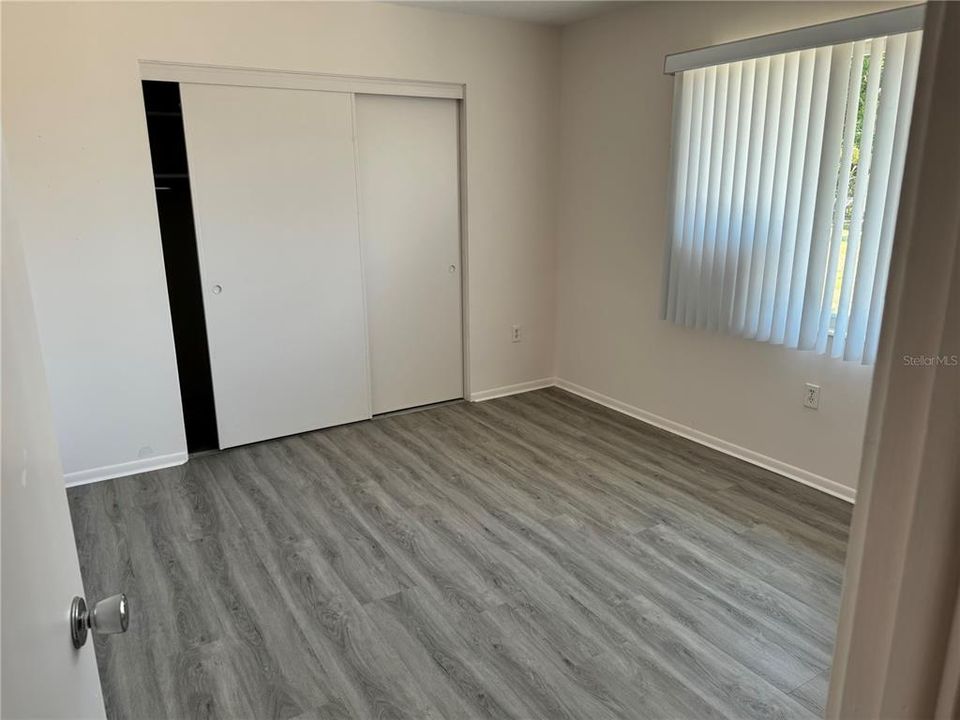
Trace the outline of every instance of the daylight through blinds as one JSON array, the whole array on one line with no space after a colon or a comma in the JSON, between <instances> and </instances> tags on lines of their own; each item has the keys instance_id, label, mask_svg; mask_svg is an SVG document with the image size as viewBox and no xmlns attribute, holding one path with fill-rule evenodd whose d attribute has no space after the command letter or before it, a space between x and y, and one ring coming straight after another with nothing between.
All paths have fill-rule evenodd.
<instances>
[{"instance_id":1,"label":"daylight through blinds","mask_svg":"<svg viewBox=\"0 0 960 720\"><path fill-rule=\"evenodd\" d=\"M835 357L871 363L875 359L922 37L919 31L689 70L675 75L671 225L665 283L665 317L671 321L795 348L831 353Z\"/></svg>"}]
</instances>

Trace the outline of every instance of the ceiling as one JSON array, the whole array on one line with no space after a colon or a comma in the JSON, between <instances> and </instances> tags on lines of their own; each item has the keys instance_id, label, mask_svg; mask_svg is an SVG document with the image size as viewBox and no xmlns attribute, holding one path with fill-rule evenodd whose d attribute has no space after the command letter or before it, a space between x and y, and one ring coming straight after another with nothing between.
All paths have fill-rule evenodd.
<instances>
[{"instance_id":1,"label":"ceiling","mask_svg":"<svg viewBox=\"0 0 960 720\"><path fill-rule=\"evenodd\" d=\"M625 0L537 0L533 1L519 0L512 1L494 0L485 1L467 0L435 0L417 1L407 0L397 3L425 8L470 14L488 16L560 26L575 22L607 12L615 7L630 4Z\"/></svg>"}]
</instances>

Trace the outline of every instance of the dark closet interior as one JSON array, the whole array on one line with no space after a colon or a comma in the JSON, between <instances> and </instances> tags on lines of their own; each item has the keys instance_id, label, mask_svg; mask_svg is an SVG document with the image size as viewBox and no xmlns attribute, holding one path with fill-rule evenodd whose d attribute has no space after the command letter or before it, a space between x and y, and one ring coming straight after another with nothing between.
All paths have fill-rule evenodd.
<instances>
[{"instance_id":1,"label":"dark closet interior","mask_svg":"<svg viewBox=\"0 0 960 720\"><path fill-rule=\"evenodd\" d=\"M192 453L219 448L200 273L190 189L179 85L174 82L143 81L142 84L156 194L164 262L175 344L188 451Z\"/></svg>"}]
</instances>

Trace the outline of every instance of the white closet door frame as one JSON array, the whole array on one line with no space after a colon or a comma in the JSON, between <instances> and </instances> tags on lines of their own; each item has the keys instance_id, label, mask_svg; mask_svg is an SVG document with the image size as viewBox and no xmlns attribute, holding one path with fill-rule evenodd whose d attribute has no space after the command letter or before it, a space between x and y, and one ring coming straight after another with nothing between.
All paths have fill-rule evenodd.
<instances>
[{"instance_id":1,"label":"white closet door frame","mask_svg":"<svg viewBox=\"0 0 960 720\"><path fill-rule=\"evenodd\" d=\"M461 310L463 385L463 398L471 398L470 361L470 331L468 225L468 196L466 142L466 84L442 81L424 81L227 66L147 60L139 60L140 79L184 83L243 86L343 92L351 94L354 133L356 134L356 94L375 94L408 97L444 98L458 100L458 149L459 159ZM359 173L358 147L354 143L355 164ZM365 321L366 345L370 348L369 327ZM367 364L368 381L372 390L369 356ZM362 287L366 298L366 281L362 277ZM361 269L363 264L361 244Z\"/></svg>"},{"instance_id":2,"label":"white closet door frame","mask_svg":"<svg viewBox=\"0 0 960 720\"><path fill-rule=\"evenodd\" d=\"M440 81L422 81L265 69L141 60L139 64L141 80L167 81L200 84L235 85L240 86L332 91L336 92L458 99L465 98L465 84Z\"/></svg>"}]
</instances>

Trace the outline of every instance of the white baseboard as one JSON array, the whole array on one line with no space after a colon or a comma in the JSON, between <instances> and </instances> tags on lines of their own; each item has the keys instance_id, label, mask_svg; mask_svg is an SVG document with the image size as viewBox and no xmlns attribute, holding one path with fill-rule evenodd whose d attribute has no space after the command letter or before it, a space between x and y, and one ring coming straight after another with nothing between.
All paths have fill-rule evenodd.
<instances>
[{"instance_id":1,"label":"white baseboard","mask_svg":"<svg viewBox=\"0 0 960 720\"><path fill-rule=\"evenodd\" d=\"M471 393L469 398L470 402L479 402L554 386L672 433L771 471L849 502L855 502L856 490L811 472L649 412L563 379L550 377ZM160 469L185 463L188 457L186 451L65 474L66 487L71 487Z\"/></svg>"},{"instance_id":2,"label":"white baseboard","mask_svg":"<svg viewBox=\"0 0 960 720\"><path fill-rule=\"evenodd\" d=\"M551 377L526 382L509 385L471 393L469 399L472 402L479 402L497 398L531 391L554 386L556 383L556 379Z\"/></svg>"},{"instance_id":3,"label":"white baseboard","mask_svg":"<svg viewBox=\"0 0 960 720\"><path fill-rule=\"evenodd\" d=\"M114 478L132 475L182 464L186 462L189 456L185 451L101 467L68 473L64 476L66 487L72 487L97 482Z\"/></svg>"},{"instance_id":4,"label":"white baseboard","mask_svg":"<svg viewBox=\"0 0 960 720\"><path fill-rule=\"evenodd\" d=\"M662 429L781 475L852 503L855 499L856 491L852 488L816 474L754 451L619 401L587 388L565 380L557 378L555 383L557 387Z\"/></svg>"}]
</instances>

